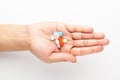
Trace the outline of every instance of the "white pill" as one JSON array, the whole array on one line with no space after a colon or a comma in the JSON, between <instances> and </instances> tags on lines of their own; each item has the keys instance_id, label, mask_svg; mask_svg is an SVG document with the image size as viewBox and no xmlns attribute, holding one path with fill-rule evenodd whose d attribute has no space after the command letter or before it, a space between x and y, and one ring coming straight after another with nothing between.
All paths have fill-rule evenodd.
<instances>
[{"instance_id":1,"label":"white pill","mask_svg":"<svg viewBox=\"0 0 120 80\"><path fill-rule=\"evenodd\" d=\"M63 39L63 42L66 43L67 41L67 39Z\"/></svg>"},{"instance_id":2,"label":"white pill","mask_svg":"<svg viewBox=\"0 0 120 80\"><path fill-rule=\"evenodd\" d=\"M52 35L50 38L51 40L55 40L55 39Z\"/></svg>"}]
</instances>

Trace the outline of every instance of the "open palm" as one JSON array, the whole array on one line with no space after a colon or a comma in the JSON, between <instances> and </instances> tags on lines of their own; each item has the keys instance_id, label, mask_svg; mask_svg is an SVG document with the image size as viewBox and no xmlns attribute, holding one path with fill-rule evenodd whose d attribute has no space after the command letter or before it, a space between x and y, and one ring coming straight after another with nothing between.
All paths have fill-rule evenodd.
<instances>
[{"instance_id":1,"label":"open palm","mask_svg":"<svg viewBox=\"0 0 120 80\"><path fill-rule=\"evenodd\" d=\"M83 26L75 25L66 24L57 22L43 22L34 24L28 26L28 30L29 38L30 49L32 53L45 62L60 62L67 61L76 62L76 60L75 56L79 56L88 54L92 53L96 53L101 51L103 50L103 46L108 44L109 43L108 39L104 39L104 34L102 33L94 33L92 28ZM65 45L59 49L57 47L55 43L55 42L50 40L50 36L54 33L52 32L57 32L55 31L59 31L63 33L63 38L67 39L67 43L65 43Z\"/></svg>"}]
</instances>

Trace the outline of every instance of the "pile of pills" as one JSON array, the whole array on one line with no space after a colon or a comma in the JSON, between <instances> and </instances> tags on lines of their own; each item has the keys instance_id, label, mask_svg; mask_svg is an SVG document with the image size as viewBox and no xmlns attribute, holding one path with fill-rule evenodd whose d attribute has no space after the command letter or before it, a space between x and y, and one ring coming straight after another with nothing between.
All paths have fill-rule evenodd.
<instances>
[{"instance_id":1,"label":"pile of pills","mask_svg":"<svg viewBox=\"0 0 120 80\"><path fill-rule=\"evenodd\" d=\"M67 42L67 39L64 39L62 38L63 34L62 32L53 32L53 35L51 36L50 37L51 40L54 40L57 47L60 48L65 45L63 44Z\"/></svg>"}]
</instances>

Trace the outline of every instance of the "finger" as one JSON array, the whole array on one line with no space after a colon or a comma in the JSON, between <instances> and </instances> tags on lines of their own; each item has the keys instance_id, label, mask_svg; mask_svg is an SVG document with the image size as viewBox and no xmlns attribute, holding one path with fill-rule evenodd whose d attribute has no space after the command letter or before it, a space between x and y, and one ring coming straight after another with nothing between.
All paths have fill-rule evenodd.
<instances>
[{"instance_id":1,"label":"finger","mask_svg":"<svg viewBox=\"0 0 120 80\"><path fill-rule=\"evenodd\" d=\"M92 47L86 47L80 48L82 47L72 48L71 50L71 54L75 56L80 56L89 54L94 53L95 53L99 52L103 50L103 46L94 46Z\"/></svg>"},{"instance_id":2,"label":"finger","mask_svg":"<svg viewBox=\"0 0 120 80\"><path fill-rule=\"evenodd\" d=\"M55 53L51 54L49 57L48 55L47 62L51 63L54 62L64 62L69 61L75 63L76 62L76 58L71 54L65 53Z\"/></svg>"},{"instance_id":3,"label":"finger","mask_svg":"<svg viewBox=\"0 0 120 80\"><path fill-rule=\"evenodd\" d=\"M88 33L90 34L86 33L80 33L74 32L76 33L71 33L72 38L75 39L101 39L105 37L106 36L102 33Z\"/></svg>"},{"instance_id":4,"label":"finger","mask_svg":"<svg viewBox=\"0 0 120 80\"><path fill-rule=\"evenodd\" d=\"M106 45L110 42L109 41L108 39L104 39L98 40L92 39L94 40L74 40L73 42L73 46L76 47L84 47L82 46L86 47L91 46L102 45Z\"/></svg>"},{"instance_id":5,"label":"finger","mask_svg":"<svg viewBox=\"0 0 120 80\"><path fill-rule=\"evenodd\" d=\"M67 24L66 27L66 29L70 32L79 32L92 33L93 32L93 28L89 27L82 26L76 25L71 25Z\"/></svg>"}]
</instances>

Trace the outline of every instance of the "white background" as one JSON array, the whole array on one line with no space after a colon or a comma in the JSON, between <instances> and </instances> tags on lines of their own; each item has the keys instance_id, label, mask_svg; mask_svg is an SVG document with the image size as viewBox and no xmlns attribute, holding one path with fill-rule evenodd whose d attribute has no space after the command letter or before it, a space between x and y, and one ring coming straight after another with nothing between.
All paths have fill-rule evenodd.
<instances>
[{"instance_id":1,"label":"white background","mask_svg":"<svg viewBox=\"0 0 120 80\"><path fill-rule=\"evenodd\" d=\"M77 24L91 26L95 29L96 32L103 32L107 35L105 36L110 39L110 45L106 46L103 52L96 54L79 57L77 57L78 61L76 64L68 63L59 63L47 64L41 61L34 56L29 52L0 52L0 80L120 80L120 35L120 4L119 0L0 0L0 24L4 23L5 24L11 23L16 24L31 24L35 22L46 21L60 21L73 24Z\"/></svg>"}]
</instances>

